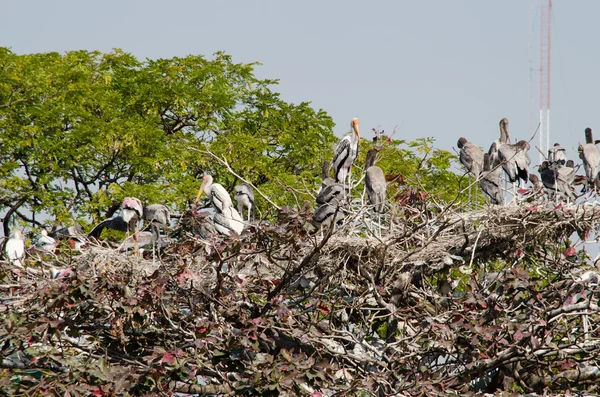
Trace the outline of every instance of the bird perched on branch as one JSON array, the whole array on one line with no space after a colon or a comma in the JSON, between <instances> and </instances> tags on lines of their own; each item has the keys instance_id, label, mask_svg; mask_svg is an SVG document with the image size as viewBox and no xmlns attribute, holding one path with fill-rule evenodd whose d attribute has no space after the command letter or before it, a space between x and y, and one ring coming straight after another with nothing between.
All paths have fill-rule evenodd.
<instances>
[{"instance_id":1,"label":"bird perched on branch","mask_svg":"<svg viewBox=\"0 0 600 397\"><path fill-rule=\"evenodd\" d=\"M481 173L483 169L483 153L482 149L478 146L466 140L466 138L462 137L458 140L457 145L460 150L459 159L460 161L470 174L471 173L477 179Z\"/></svg>"},{"instance_id":2,"label":"bird perched on branch","mask_svg":"<svg viewBox=\"0 0 600 397\"><path fill-rule=\"evenodd\" d=\"M374 165L377 154L377 149L370 149L367 154L365 166L365 186L370 204L372 205L375 212L380 213L384 212L385 201L387 184L384 173L380 167Z\"/></svg>"},{"instance_id":3,"label":"bird perched on branch","mask_svg":"<svg viewBox=\"0 0 600 397\"><path fill-rule=\"evenodd\" d=\"M548 151L548 161L551 165L555 163L560 166L564 166L567 160L566 151L559 143L555 143Z\"/></svg>"},{"instance_id":4,"label":"bird perched on branch","mask_svg":"<svg viewBox=\"0 0 600 397\"><path fill-rule=\"evenodd\" d=\"M336 182L341 183L345 186L347 177L350 174L352 166L357 156L360 139L359 124L359 120L355 117L351 123L351 134L344 137L338 144L334 152L333 161L332 161L334 172L334 178Z\"/></svg>"},{"instance_id":5,"label":"bird perched on branch","mask_svg":"<svg viewBox=\"0 0 600 397\"><path fill-rule=\"evenodd\" d=\"M501 146L505 144L510 143L510 137L509 133L508 128L509 123L507 118L502 118L499 123L500 133L500 137L493 142L489 149L488 153L490 154L490 158L492 167L494 167L500 164L500 159L498 155L498 152Z\"/></svg>"},{"instance_id":6,"label":"bird perched on branch","mask_svg":"<svg viewBox=\"0 0 600 397\"><path fill-rule=\"evenodd\" d=\"M594 189L598 182L598 174L600 167L600 152L597 147L595 141L593 140L592 129L588 127L585 130L586 143L583 145L579 144L578 148L579 156L582 159L587 181L588 190Z\"/></svg>"},{"instance_id":7,"label":"bird perched on branch","mask_svg":"<svg viewBox=\"0 0 600 397\"><path fill-rule=\"evenodd\" d=\"M247 220L250 222L251 216L254 212L255 209L254 204L254 195L252 187L248 183L244 183L235 186L234 191L234 198L237 202L239 214L243 214L243 209L246 208L248 212Z\"/></svg>"},{"instance_id":8,"label":"bird perched on branch","mask_svg":"<svg viewBox=\"0 0 600 397\"><path fill-rule=\"evenodd\" d=\"M487 197L491 204L499 205L503 203L501 184L501 180L502 168L498 166L493 170L491 164L491 157L489 153L486 153L483 157L483 168L479 182L482 191L486 197Z\"/></svg>"},{"instance_id":9,"label":"bird perched on branch","mask_svg":"<svg viewBox=\"0 0 600 397\"><path fill-rule=\"evenodd\" d=\"M520 183L521 179L525 183L529 180L528 176L529 174L528 169L531 162L528 153L530 146L528 142L524 140L521 140L514 144L504 143L498 150L498 155L501 162L502 160L502 166L510 182L515 183Z\"/></svg>"}]
</instances>

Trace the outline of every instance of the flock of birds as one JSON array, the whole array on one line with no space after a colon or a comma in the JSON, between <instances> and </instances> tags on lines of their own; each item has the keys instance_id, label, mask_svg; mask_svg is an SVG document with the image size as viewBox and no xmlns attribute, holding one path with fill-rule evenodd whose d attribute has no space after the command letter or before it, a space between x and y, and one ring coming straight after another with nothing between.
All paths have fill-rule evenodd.
<instances>
[{"instance_id":1,"label":"flock of birds","mask_svg":"<svg viewBox=\"0 0 600 397\"><path fill-rule=\"evenodd\" d=\"M521 140L513 144L510 140L507 118L500 120L500 137L493 142L487 153L463 137L458 140L459 159L469 173L476 178L485 196L491 204L504 204L503 173L507 182L513 183L513 196L515 183L531 182L535 193L546 190L550 198L558 200L575 200L574 185L586 183L585 191L600 191L600 154L590 128L585 129L586 143L578 148L585 172L585 177L577 177L574 160L567 160L566 150L557 143L548 152L547 160L538 167L540 177L529 173L530 159L528 153L530 146L527 141ZM105 228L124 232L128 235L119 247L120 251L132 250L137 255L139 248L152 247L153 255L160 236L161 228L170 227L171 215L168 208L161 204L152 204L144 207L139 199L127 196L122 203L121 214L102 221L89 232L86 239L82 232L81 224L61 229L50 234L44 229L31 249L54 254L58 240L66 240L71 248L80 249L90 239L98 240ZM344 219L352 185L352 168L357 157L360 141L359 120L355 117L351 122L351 133L342 138L335 149L332 161L324 163L321 187L316 197L316 207L312 220L315 230L325 226L331 227ZM196 200L196 206L204 193L214 210L212 222L206 222L198 233L202 238L218 233L228 236L241 234L255 210L253 188L245 183L234 186L237 210L228 192L222 185L214 182L212 176L204 175ZM374 148L367 152L364 170L365 189L371 209L378 216L379 232L381 234L381 214L385 212L387 182L383 170L375 165L378 149ZM14 230L5 245L6 258L17 266L22 267L26 252L21 230ZM148 222L150 230L140 230L139 226L142 221ZM333 167L333 179L329 174ZM248 216L242 218L245 209ZM53 275L62 275L58 270Z\"/></svg>"},{"instance_id":2,"label":"flock of birds","mask_svg":"<svg viewBox=\"0 0 600 397\"><path fill-rule=\"evenodd\" d=\"M533 193L546 192L550 199L568 201L575 201L577 197L575 193L575 186L579 184L585 184L584 192L600 190L600 179L598 174L600 169L600 152L596 145L600 141L594 141L591 128L585 128L585 145L579 144L578 151L585 173L585 177L576 175L577 169L573 160L567 160L566 150L557 142L549 149L546 158L538 168L539 177L534 174L529 174L529 168L531 161L528 153L530 146L526 140L520 140L512 145L508 129L508 120L504 118L499 122L500 132L500 137L493 142L488 151L485 155L480 147L468 141L463 136L459 139L457 145L460 150L459 159L469 174L473 175L479 183L482 191L490 203L498 205L504 203L504 193L502 178L504 173L506 181L513 184L513 197L515 184L531 182ZM531 193L530 189L525 191L525 193Z\"/></svg>"}]
</instances>

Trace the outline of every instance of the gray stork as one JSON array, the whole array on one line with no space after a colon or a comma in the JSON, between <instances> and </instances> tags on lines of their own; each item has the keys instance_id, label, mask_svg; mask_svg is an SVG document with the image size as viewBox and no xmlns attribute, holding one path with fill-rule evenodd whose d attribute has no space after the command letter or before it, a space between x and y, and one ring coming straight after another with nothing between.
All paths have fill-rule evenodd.
<instances>
[{"instance_id":1,"label":"gray stork","mask_svg":"<svg viewBox=\"0 0 600 397\"><path fill-rule=\"evenodd\" d=\"M528 142L524 140L521 140L514 144L507 143L500 146L498 153L499 158L502 162L502 166L510 182L515 183L515 182L520 183L521 179L525 184L528 180L528 176L529 174L528 169L531 161L528 154L530 146Z\"/></svg>"},{"instance_id":2,"label":"gray stork","mask_svg":"<svg viewBox=\"0 0 600 397\"><path fill-rule=\"evenodd\" d=\"M544 187L543 183L539 180L538 176L534 174L530 174L529 177L529 181L531 182L534 194L537 193L543 189Z\"/></svg>"},{"instance_id":3,"label":"gray stork","mask_svg":"<svg viewBox=\"0 0 600 397\"><path fill-rule=\"evenodd\" d=\"M500 162L498 155L499 148L506 143L510 143L510 136L508 130L508 118L502 118L499 123L500 133L500 137L493 142L489 149L488 153L490 154L491 164L493 167L497 166Z\"/></svg>"},{"instance_id":4,"label":"gray stork","mask_svg":"<svg viewBox=\"0 0 600 397\"><path fill-rule=\"evenodd\" d=\"M23 267L23 261L25 258L25 246L23 238L22 230L15 230L11 232L10 237L6 243L5 250L6 258L14 265L21 268Z\"/></svg>"},{"instance_id":5,"label":"gray stork","mask_svg":"<svg viewBox=\"0 0 600 397\"><path fill-rule=\"evenodd\" d=\"M503 201L502 192L501 179L502 169L498 165L493 171L491 165L491 155L487 152L483 157L483 170L481 174L479 182L482 191L491 204L501 205Z\"/></svg>"},{"instance_id":6,"label":"gray stork","mask_svg":"<svg viewBox=\"0 0 600 397\"><path fill-rule=\"evenodd\" d=\"M329 161L325 160L322 164L322 171L321 175L322 181L320 189L318 193L319 193L327 186L331 185L335 183L335 181L333 178L329 177L329 171L331 167L331 163Z\"/></svg>"},{"instance_id":7,"label":"gray stork","mask_svg":"<svg viewBox=\"0 0 600 397\"><path fill-rule=\"evenodd\" d=\"M156 222L163 226L170 226L171 215L169 209L165 205L161 204L151 204L143 207L143 219L149 222Z\"/></svg>"},{"instance_id":8,"label":"gray stork","mask_svg":"<svg viewBox=\"0 0 600 397\"><path fill-rule=\"evenodd\" d=\"M351 127L352 131L350 135L345 136L338 144L334 152L333 161L332 161L334 172L334 178L336 182L341 183L345 186L346 184L346 179L350 173L353 164L357 156L360 139L359 124L359 120L355 117L351 123Z\"/></svg>"},{"instance_id":9,"label":"gray stork","mask_svg":"<svg viewBox=\"0 0 600 397\"><path fill-rule=\"evenodd\" d=\"M600 166L600 153L593 139L592 130L588 126L585 130L586 145L579 144L578 150L579 156L583 161L584 168L587 180L588 190L590 190L590 186L594 187L596 185L598 178L598 174Z\"/></svg>"},{"instance_id":10,"label":"gray stork","mask_svg":"<svg viewBox=\"0 0 600 397\"><path fill-rule=\"evenodd\" d=\"M564 167L559 167L556 163L552 164L547 161L543 162L538 169L544 186L548 191L550 198L575 201L575 197L573 190L573 186L575 177L574 161L569 160Z\"/></svg>"},{"instance_id":11,"label":"gray stork","mask_svg":"<svg viewBox=\"0 0 600 397\"><path fill-rule=\"evenodd\" d=\"M482 149L478 146L466 140L466 138L462 137L458 140L457 145L460 150L459 159L460 161L470 174L471 173L477 179L481 173L483 169L483 153Z\"/></svg>"},{"instance_id":12,"label":"gray stork","mask_svg":"<svg viewBox=\"0 0 600 397\"><path fill-rule=\"evenodd\" d=\"M567 159L566 153L566 149L562 147L559 143L555 143L552 147L548 149L548 160L550 164L556 163L563 167L566 163Z\"/></svg>"},{"instance_id":13,"label":"gray stork","mask_svg":"<svg viewBox=\"0 0 600 397\"><path fill-rule=\"evenodd\" d=\"M247 219L249 223L252 215L255 209L254 204L254 195L252 187L248 184L244 183L235 186L234 191L234 198L237 202L238 210L239 214L243 214L243 208L247 208L248 214Z\"/></svg>"},{"instance_id":14,"label":"gray stork","mask_svg":"<svg viewBox=\"0 0 600 397\"><path fill-rule=\"evenodd\" d=\"M384 211L387 184L384 173L380 167L374 165L378 150L374 149L370 149L367 154L365 166L366 171L365 176L365 186L370 203L373 207L374 211L380 214Z\"/></svg>"},{"instance_id":15,"label":"gray stork","mask_svg":"<svg viewBox=\"0 0 600 397\"><path fill-rule=\"evenodd\" d=\"M383 213L385 208L385 203L387 184L384 173L379 166L374 165L378 150L376 149L371 149L367 152L365 167L365 187L371 205L378 216L378 222L379 236L381 236L381 213Z\"/></svg>"},{"instance_id":16,"label":"gray stork","mask_svg":"<svg viewBox=\"0 0 600 397\"><path fill-rule=\"evenodd\" d=\"M243 220L239 213L232 207L224 208L223 212L216 211L213 218L214 222L214 227L218 232L227 236L231 236L231 232L235 232L235 234L239 235L242 233L244 226Z\"/></svg>"},{"instance_id":17,"label":"gray stork","mask_svg":"<svg viewBox=\"0 0 600 397\"><path fill-rule=\"evenodd\" d=\"M206 194L214 208L219 212L222 212L226 208L232 207L232 201L230 196L223 186L217 183L213 183L213 176L206 174L208 175L204 175L202 183L196 199L197 204L202 194Z\"/></svg>"},{"instance_id":18,"label":"gray stork","mask_svg":"<svg viewBox=\"0 0 600 397\"><path fill-rule=\"evenodd\" d=\"M150 231L143 231L136 233L138 234L136 238L134 238L134 235L127 237L118 248L119 251L128 251L133 248L135 250L139 250L135 253L140 256L144 248L151 248L153 255L153 261L155 254L155 247L159 241L160 237L160 231L157 220L150 222Z\"/></svg>"},{"instance_id":19,"label":"gray stork","mask_svg":"<svg viewBox=\"0 0 600 397\"><path fill-rule=\"evenodd\" d=\"M576 197L573 191L574 184L576 175L576 171L574 167L574 163L573 160L568 160L564 167L557 168L557 190L561 193L563 197L570 201L574 201Z\"/></svg>"}]
</instances>

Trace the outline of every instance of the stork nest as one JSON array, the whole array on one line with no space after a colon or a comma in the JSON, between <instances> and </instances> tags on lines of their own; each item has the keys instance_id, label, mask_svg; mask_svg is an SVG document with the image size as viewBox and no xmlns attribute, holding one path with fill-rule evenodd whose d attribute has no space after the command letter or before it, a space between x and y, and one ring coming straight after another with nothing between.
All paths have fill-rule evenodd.
<instances>
[{"instance_id":1,"label":"stork nest","mask_svg":"<svg viewBox=\"0 0 600 397\"><path fill-rule=\"evenodd\" d=\"M433 212L404 207L385 215L381 232L365 207L357 210L339 227L312 235L306 231L311 219L310 210L281 210L278 223L253 225L239 237L202 239L189 233L205 218L184 221L185 228L155 257L135 258L105 247L92 247L76 256L30 260L25 270L3 264L0 311L7 314L0 336L3 372L0 388L24 394L65 393L85 395L103 393L138 395L175 392L208 395L320 395L368 393L383 395L438 395L446 393L509 391L540 393L549 388L559 394L570 387L594 393L600 372L595 363L600 359L600 310L597 305L599 276L586 255L569 241L574 232L583 239L596 230L600 221L600 204L556 204L537 202L458 213L451 207ZM45 268L69 266L76 270L71 276L51 280ZM35 370L44 375L44 384L36 380Z\"/></svg>"}]
</instances>

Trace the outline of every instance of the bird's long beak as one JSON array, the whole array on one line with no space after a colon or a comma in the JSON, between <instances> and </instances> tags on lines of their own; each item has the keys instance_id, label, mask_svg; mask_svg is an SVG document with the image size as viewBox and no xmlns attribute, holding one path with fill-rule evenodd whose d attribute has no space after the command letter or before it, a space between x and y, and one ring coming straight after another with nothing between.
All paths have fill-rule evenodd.
<instances>
[{"instance_id":1,"label":"bird's long beak","mask_svg":"<svg viewBox=\"0 0 600 397\"><path fill-rule=\"evenodd\" d=\"M359 122L358 118L354 118L352 121L352 127L357 136L359 141L360 141L359 123Z\"/></svg>"},{"instance_id":2,"label":"bird's long beak","mask_svg":"<svg viewBox=\"0 0 600 397\"><path fill-rule=\"evenodd\" d=\"M195 203L197 204L200 198L204 192L204 188L205 184L204 182L202 183L196 198Z\"/></svg>"}]
</instances>

